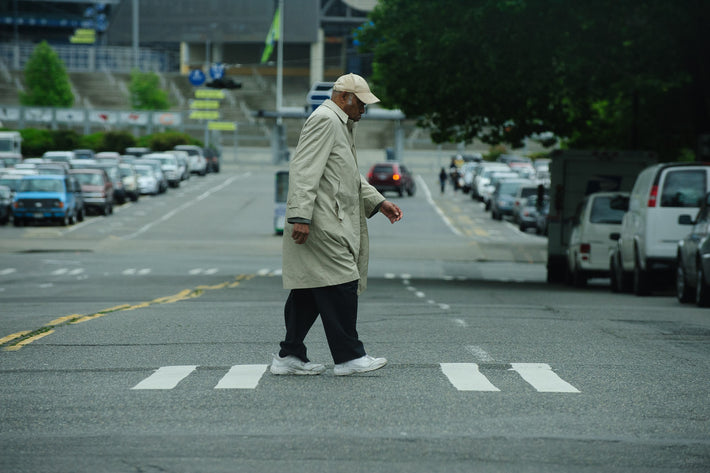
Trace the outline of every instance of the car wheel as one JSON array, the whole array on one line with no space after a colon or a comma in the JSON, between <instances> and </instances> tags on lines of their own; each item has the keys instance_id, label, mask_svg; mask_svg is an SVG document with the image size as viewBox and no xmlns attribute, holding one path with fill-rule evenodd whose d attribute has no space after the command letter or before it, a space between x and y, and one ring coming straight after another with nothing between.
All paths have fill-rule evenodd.
<instances>
[{"instance_id":1,"label":"car wheel","mask_svg":"<svg viewBox=\"0 0 710 473\"><path fill-rule=\"evenodd\" d=\"M77 221L80 222L84 221L85 217L85 213L86 211L84 207L82 207L80 211L77 214Z\"/></svg>"},{"instance_id":2,"label":"car wheel","mask_svg":"<svg viewBox=\"0 0 710 473\"><path fill-rule=\"evenodd\" d=\"M110 214L110 208L108 204L105 204L103 208L102 209L102 215L107 216Z\"/></svg>"},{"instance_id":3,"label":"car wheel","mask_svg":"<svg viewBox=\"0 0 710 473\"><path fill-rule=\"evenodd\" d=\"M640 263L637 256L635 260L633 275L633 289L634 293L638 296L644 296L650 293L648 270L644 270L640 267Z\"/></svg>"},{"instance_id":4,"label":"car wheel","mask_svg":"<svg viewBox=\"0 0 710 473\"><path fill-rule=\"evenodd\" d=\"M680 303L684 303L689 302L693 299L693 294L691 289L688 284L686 274L682 263L682 259L679 255L677 262L676 279L676 296Z\"/></svg>"},{"instance_id":5,"label":"car wheel","mask_svg":"<svg viewBox=\"0 0 710 473\"><path fill-rule=\"evenodd\" d=\"M707 284L702 264L698 264L697 272L696 291L696 297L695 297L697 306L702 307L706 307L710 306L710 286Z\"/></svg>"}]
</instances>

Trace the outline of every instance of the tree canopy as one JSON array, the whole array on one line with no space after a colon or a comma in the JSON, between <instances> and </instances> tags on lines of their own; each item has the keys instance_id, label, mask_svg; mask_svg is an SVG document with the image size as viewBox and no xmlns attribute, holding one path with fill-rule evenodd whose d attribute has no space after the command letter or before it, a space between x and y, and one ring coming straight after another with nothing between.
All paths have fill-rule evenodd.
<instances>
[{"instance_id":1,"label":"tree canopy","mask_svg":"<svg viewBox=\"0 0 710 473\"><path fill-rule=\"evenodd\" d=\"M144 73L134 69L131 73L131 81L129 87L131 95L131 103L133 108L147 110L161 110L168 109L170 105L167 91L160 88L160 80L158 75L152 72L146 72Z\"/></svg>"},{"instance_id":2,"label":"tree canopy","mask_svg":"<svg viewBox=\"0 0 710 473\"><path fill-rule=\"evenodd\" d=\"M430 129L434 142L482 140L490 144L505 143L520 146L525 137L551 131L567 145L577 147L652 149L671 159L683 148L695 149L698 135L710 132L710 36L706 33L710 16L710 2L699 0L672 2L665 0L581 0L573 2L561 0L381 0L370 16L372 21L358 32L362 52L373 54L373 87L385 106L401 108L408 116L419 117L420 125Z\"/></svg>"},{"instance_id":3,"label":"tree canopy","mask_svg":"<svg viewBox=\"0 0 710 473\"><path fill-rule=\"evenodd\" d=\"M47 42L43 41L36 46L25 67L25 84L28 91L20 93L20 103L28 106L44 106L69 107L73 105L74 98L64 64L56 53Z\"/></svg>"}]
</instances>

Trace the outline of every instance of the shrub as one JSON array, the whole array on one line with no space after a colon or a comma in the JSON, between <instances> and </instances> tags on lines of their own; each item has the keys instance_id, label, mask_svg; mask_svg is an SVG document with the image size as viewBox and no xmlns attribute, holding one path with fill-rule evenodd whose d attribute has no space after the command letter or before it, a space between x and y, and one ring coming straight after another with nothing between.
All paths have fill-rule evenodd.
<instances>
[{"instance_id":1,"label":"shrub","mask_svg":"<svg viewBox=\"0 0 710 473\"><path fill-rule=\"evenodd\" d=\"M24 157L39 157L46 151L53 149L53 135L51 130L27 128L19 131L22 137L22 153Z\"/></svg>"}]
</instances>

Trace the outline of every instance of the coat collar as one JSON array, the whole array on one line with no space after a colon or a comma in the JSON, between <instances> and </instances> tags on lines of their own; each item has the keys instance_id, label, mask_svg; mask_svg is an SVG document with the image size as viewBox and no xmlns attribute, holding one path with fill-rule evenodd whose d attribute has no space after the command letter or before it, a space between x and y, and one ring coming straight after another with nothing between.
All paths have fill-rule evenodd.
<instances>
[{"instance_id":1,"label":"coat collar","mask_svg":"<svg viewBox=\"0 0 710 473\"><path fill-rule=\"evenodd\" d=\"M322 105L325 106L335 112L343 124L348 124L349 118L347 114L336 104L331 99L326 99Z\"/></svg>"}]
</instances>

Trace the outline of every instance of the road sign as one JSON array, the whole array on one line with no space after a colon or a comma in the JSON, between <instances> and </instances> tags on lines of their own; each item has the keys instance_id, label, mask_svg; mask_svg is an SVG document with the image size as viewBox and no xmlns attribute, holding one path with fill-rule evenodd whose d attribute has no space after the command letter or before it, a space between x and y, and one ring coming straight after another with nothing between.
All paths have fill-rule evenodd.
<instances>
[{"instance_id":1,"label":"road sign","mask_svg":"<svg viewBox=\"0 0 710 473\"><path fill-rule=\"evenodd\" d=\"M190 109L218 109L221 103L217 100L192 100L190 103Z\"/></svg>"},{"instance_id":2,"label":"road sign","mask_svg":"<svg viewBox=\"0 0 710 473\"><path fill-rule=\"evenodd\" d=\"M310 105L319 105L331 97L334 82L317 82L313 84L313 85L307 95L307 103Z\"/></svg>"},{"instance_id":3,"label":"road sign","mask_svg":"<svg viewBox=\"0 0 710 473\"><path fill-rule=\"evenodd\" d=\"M223 78L225 70L225 68L224 64L220 63L213 63L209 70L212 79L219 79Z\"/></svg>"},{"instance_id":4,"label":"road sign","mask_svg":"<svg viewBox=\"0 0 710 473\"><path fill-rule=\"evenodd\" d=\"M208 124L208 130L233 131L237 130L236 129L236 122L216 121L209 121Z\"/></svg>"},{"instance_id":5,"label":"road sign","mask_svg":"<svg viewBox=\"0 0 710 473\"><path fill-rule=\"evenodd\" d=\"M222 90L208 89L195 89L195 98L200 99L224 99L225 95Z\"/></svg>"},{"instance_id":6,"label":"road sign","mask_svg":"<svg viewBox=\"0 0 710 473\"><path fill-rule=\"evenodd\" d=\"M195 110L190 113L189 119L206 120L218 120L220 117L220 111L211 111Z\"/></svg>"},{"instance_id":7,"label":"road sign","mask_svg":"<svg viewBox=\"0 0 710 473\"><path fill-rule=\"evenodd\" d=\"M194 69L190 71L189 76L189 80L192 85L197 86L204 84L206 77L204 73L201 69Z\"/></svg>"}]
</instances>

